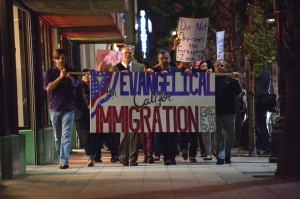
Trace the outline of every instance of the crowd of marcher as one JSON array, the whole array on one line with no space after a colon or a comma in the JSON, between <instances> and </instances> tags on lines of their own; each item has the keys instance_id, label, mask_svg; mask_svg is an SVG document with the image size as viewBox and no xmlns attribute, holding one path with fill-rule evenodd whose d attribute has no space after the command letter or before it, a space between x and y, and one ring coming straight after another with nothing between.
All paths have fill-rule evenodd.
<instances>
[{"instance_id":1,"label":"crowd of marcher","mask_svg":"<svg viewBox=\"0 0 300 199\"><path fill-rule=\"evenodd\" d=\"M44 76L44 88L50 95L49 105L51 118L56 146L56 151L59 157L60 163L59 168L64 169L69 168L69 155L71 148L71 142L73 123L75 120L77 132L80 134L81 140L80 141L85 150L86 155L88 159L87 166L90 167L94 166L95 162L102 162L101 156L101 152L104 142L111 154L111 162L119 162L125 166L137 166L139 150L142 149L144 156L143 162L152 164L156 161L163 159L165 165L176 165L176 156L180 156L184 159L193 163L197 162L197 152L200 151L200 156L207 161L211 161L214 154L217 160L216 164L231 164L231 150L235 143L235 138L236 102L239 101L245 97L245 92L242 88L237 75L228 69L224 60L217 60L213 62L210 60L201 60L193 63L189 62L172 62L172 56L174 56L176 47L180 42L174 39L174 46L172 51L160 50L157 56L157 63L152 67L146 62L139 63L134 60L134 46L126 45L122 48L122 61L113 66L108 62L102 62L104 63L100 68L101 71L118 72L160 72L164 74L171 72L184 72L190 74L194 72L216 72L215 95L216 121L216 131L197 133L193 132L179 133L140 133L120 132L100 134L101 133L90 133L89 113L90 105L90 90L89 75L90 69L84 69L85 75L80 76L70 75L73 69L66 66L67 55L62 49L58 49L53 53L54 66L47 70ZM257 110L258 124L258 141L265 151L269 150L270 145L268 133L266 130L265 112ZM259 85L257 84L257 88L259 91ZM216 75L220 73L223 75Z\"/></svg>"}]
</instances>

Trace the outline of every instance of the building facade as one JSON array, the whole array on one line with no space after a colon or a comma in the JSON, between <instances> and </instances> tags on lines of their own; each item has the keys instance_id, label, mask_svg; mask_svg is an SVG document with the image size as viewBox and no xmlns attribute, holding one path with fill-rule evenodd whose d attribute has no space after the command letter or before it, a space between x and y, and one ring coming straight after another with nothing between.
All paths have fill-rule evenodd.
<instances>
[{"instance_id":1,"label":"building facade","mask_svg":"<svg viewBox=\"0 0 300 199\"><path fill-rule=\"evenodd\" d=\"M103 44L124 43L128 35L132 34L133 28L126 27L119 14L124 12L126 17L132 17L136 1L120 0L110 0L105 2L94 0L89 1L81 0L52 1L44 0L0 0L0 50L1 54L0 63L1 76L0 81L0 106L1 110L0 115L0 170L1 178L6 179L15 178L26 174L26 164L41 165L54 161L56 157L50 119L48 109L48 97L43 88L43 74L52 64L52 52L57 48L64 48L69 53L69 65L79 72L83 65L93 65L94 57L92 50L94 44Z\"/></svg>"}]
</instances>

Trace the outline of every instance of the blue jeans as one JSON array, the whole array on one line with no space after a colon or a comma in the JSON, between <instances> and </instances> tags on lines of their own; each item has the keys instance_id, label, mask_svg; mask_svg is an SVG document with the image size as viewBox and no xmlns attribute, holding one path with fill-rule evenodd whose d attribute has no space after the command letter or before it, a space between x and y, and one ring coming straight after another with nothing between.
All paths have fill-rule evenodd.
<instances>
[{"instance_id":1,"label":"blue jeans","mask_svg":"<svg viewBox=\"0 0 300 199\"><path fill-rule=\"evenodd\" d=\"M216 132L215 136L216 140L216 148L217 158L220 159L224 160L225 158L229 158L230 160L232 147L234 145L235 139L235 120L236 114L226 114L228 115L217 116L216 119Z\"/></svg>"},{"instance_id":2,"label":"blue jeans","mask_svg":"<svg viewBox=\"0 0 300 199\"><path fill-rule=\"evenodd\" d=\"M50 116L52 123L53 127L53 131L55 142L56 152L59 157L60 163L67 164L69 159L71 148L72 134L74 121L75 111L63 112L59 112L51 110L50 111Z\"/></svg>"}]
</instances>

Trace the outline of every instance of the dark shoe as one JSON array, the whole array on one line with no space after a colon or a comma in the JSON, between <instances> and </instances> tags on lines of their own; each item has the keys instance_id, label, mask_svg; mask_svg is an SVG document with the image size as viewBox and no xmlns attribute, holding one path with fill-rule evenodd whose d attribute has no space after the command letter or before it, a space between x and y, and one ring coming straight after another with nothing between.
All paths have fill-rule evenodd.
<instances>
[{"instance_id":1,"label":"dark shoe","mask_svg":"<svg viewBox=\"0 0 300 199\"><path fill-rule=\"evenodd\" d=\"M154 158L154 161L160 161L160 156L154 156L153 160Z\"/></svg>"},{"instance_id":2,"label":"dark shoe","mask_svg":"<svg viewBox=\"0 0 300 199\"><path fill-rule=\"evenodd\" d=\"M218 159L216 163L218 165L223 165L224 163L224 159Z\"/></svg>"},{"instance_id":3,"label":"dark shoe","mask_svg":"<svg viewBox=\"0 0 300 199\"><path fill-rule=\"evenodd\" d=\"M149 156L147 159L147 163L152 164L154 163L154 160L152 156Z\"/></svg>"},{"instance_id":4,"label":"dark shoe","mask_svg":"<svg viewBox=\"0 0 300 199\"><path fill-rule=\"evenodd\" d=\"M131 161L130 166L138 166L138 163L135 161Z\"/></svg>"},{"instance_id":5,"label":"dark shoe","mask_svg":"<svg viewBox=\"0 0 300 199\"><path fill-rule=\"evenodd\" d=\"M165 165L171 165L171 160L169 159L165 161L164 164Z\"/></svg>"},{"instance_id":6,"label":"dark shoe","mask_svg":"<svg viewBox=\"0 0 300 199\"><path fill-rule=\"evenodd\" d=\"M146 157L145 155L144 158L143 163L147 163L148 159L147 155Z\"/></svg>"},{"instance_id":7,"label":"dark shoe","mask_svg":"<svg viewBox=\"0 0 300 199\"><path fill-rule=\"evenodd\" d=\"M111 160L112 163L119 161L119 158L117 157L112 157Z\"/></svg>"},{"instance_id":8,"label":"dark shoe","mask_svg":"<svg viewBox=\"0 0 300 199\"><path fill-rule=\"evenodd\" d=\"M69 165L67 164L61 163L59 166L60 169L65 169L69 168Z\"/></svg>"},{"instance_id":9,"label":"dark shoe","mask_svg":"<svg viewBox=\"0 0 300 199\"><path fill-rule=\"evenodd\" d=\"M96 154L94 157L94 161L96 162L100 162L101 160L101 155L100 154Z\"/></svg>"},{"instance_id":10,"label":"dark shoe","mask_svg":"<svg viewBox=\"0 0 300 199\"><path fill-rule=\"evenodd\" d=\"M270 149L265 149L267 150L261 150L261 156L270 156L271 154Z\"/></svg>"},{"instance_id":11,"label":"dark shoe","mask_svg":"<svg viewBox=\"0 0 300 199\"><path fill-rule=\"evenodd\" d=\"M231 164L231 158L229 157L225 157L225 164Z\"/></svg>"},{"instance_id":12,"label":"dark shoe","mask_svg":"<svg viewBox=\"0 0 300 199\"><path fill-rule=\"evenodd\" d=\"M201 157L207 157L207 154L205 153L201 153Z\"/></svg>"},{"instance_id":13,"label":"dark shoe","mask_svg":"<svg viewBox=\"0 0 300 199\"><path fill-rule=\"evenodd\" d=\"M129 163L127 158L125 157L126 158L121 158L120 161L121 164L123 164L123 166L129 166Z\"/></svg>"},{"instance_id":14,"label":"dark shoe","mask_svg":"<svg viewBox=\"0 0 300 199\"><path fill-rule=\"evenodd\" d=\"M188 156L188 153L186 149L183 149L182 152L182 154L181 154L184 160L187 160Z\"/></svg>"},{"instance_id":15,"label":"dark shoe","mask_svg":"<svg viewBox=\"0 0 300 199\"><path fill-rule=\"evenodd\" d=\"M93 167L94 165L94 159L92 158L88 160L87 166L89 167Z\"/></svg>"},{"instance_id":16,"label":"dark shoe","mask_svg":"<svg viewBox=\"0 0 300 199\"><path fill-rule=\"evenodd\" d=\"M212 155L207 155L207 156L202 159L204 160L212 160Z\"/></svg>"},{"instance_id":17,"label":"dark shoe","mask_svg":"<svg viewBox=\"0 0 300 199\"><path fill-rule=\"evenodd\" d=\"M198 161L194 158L196 157L190 157L189 160L191 163L196 163Z\"/></svg>"},{"instance_id":18,"label":"dark shoe","mask_svg":"<svg viewBox=\"0 0 300 199\"><path fill-rule=\"evenodd\" d=\"M170 163L172 165L176 165L177 164L175 159L173 160L171 160Z\"/></svg>"}]
</instances>

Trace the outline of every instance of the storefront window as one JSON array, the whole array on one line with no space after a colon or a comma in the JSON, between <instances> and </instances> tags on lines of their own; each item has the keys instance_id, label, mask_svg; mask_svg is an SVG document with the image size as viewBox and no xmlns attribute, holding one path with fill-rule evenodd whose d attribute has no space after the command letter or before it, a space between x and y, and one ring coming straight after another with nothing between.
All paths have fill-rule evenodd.
<instances>
[{"instance_id":1,"label":"storefront window","mask_svg":"<svg viewBox=\"0 0 300 199\"><path fill-rule=\"evenodd\" d=\"M41 54L42 68L44 73L50 66L51 68L52 60L52 46L49 44L52 44L52 39L51 35L52 35L51 27L48 25L42 20L40 20L40 43L41 48L40 50ZM44 125L46 126L51 125L51 123L49 115L48 105L49 101L49 97L48 96L45 100L44 107L43 106L44 110L43 113L46 113L42 116L44 117L43 121L45 122Z\"/></svg>"},{"instance_id":2,"label":"storefront window","mask_svg":"<svg viewBox=\"0 0 300 199\"><path fill-rule=\"evenodd\" d=\"M16 62L16 70L17 86L18 108L18 119L20 128L30 128L30 108L33 101L32 96L30 99L30 88L32 88L32 75L28 72L32 70L32 63L31 46L31 42L30 29L31 29L29 17L29 13L21 9L16 6L13 7L14 25L15 52Z\"/></svg>"}]
</instances>

